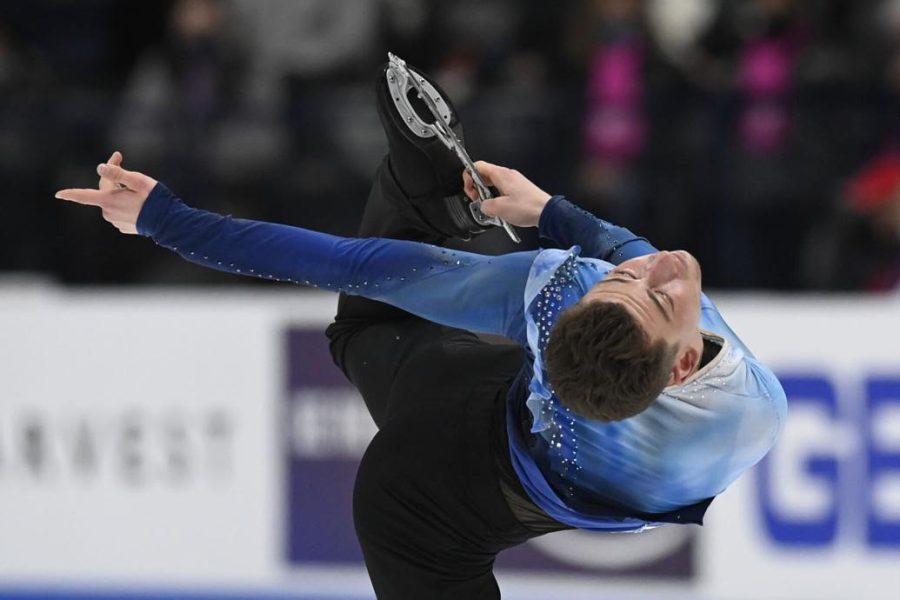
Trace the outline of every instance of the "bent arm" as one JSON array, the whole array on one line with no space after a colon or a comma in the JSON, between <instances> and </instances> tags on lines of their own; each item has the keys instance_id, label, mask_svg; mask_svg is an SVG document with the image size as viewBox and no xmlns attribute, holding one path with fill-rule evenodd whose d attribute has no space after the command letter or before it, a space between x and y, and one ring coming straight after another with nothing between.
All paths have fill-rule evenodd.
<instances>
[{"instance_id":1,"label":"bent arm","mask_svg":"<svg viewBox=\"0 0 900 600\"><path fill-rule=\"evenodd\" d=\"M564 248L580 245L583 256L597 258L615 264L619 264L631 258L654 253L659 251L644 238L637 236L627 229L602 220L573 204L561 196L553 196L542 210L538 225L540 238Z\"/></svg>"},{"instance_id":2,"label":"bent arm","mask_svg":"<svg viewBox=\"0 0 900 600\"><path fill-rule=\"evenodd\" d=\"M495 257L451 250L414 242L374 238L360 239L339 237L296 227L233 218L188 207L162 184L157 184L148 197L137 220L137 231L192 262L218 270L343 292L385 302L427 319L450 326L503 335L520 342L524 342L523 298L525 285L535 252L518 253Z\"/></svg>"},{"instance_id":3,"label":"bent arm","mask_svg":"<svg viewBox=\"0 0 900 600\"><path fill-rule=\"evenodd\" d=\"M552 196L541 189L517 171L478 160L476 167L484 180L497 188L501 195L483 201L481 207L485 214L501 218L514 225L525 227L538 226L541 239L550 245L565 249L575 245L581 246L583 256L595 258L616 264L635 257L658 252L646 239L637 236L627 229L601 220L574 205L561 196ZM471 176L467 172L464 176L466 194L474 201L479 201L479 196Z\"/></svg>"}]
</instances>

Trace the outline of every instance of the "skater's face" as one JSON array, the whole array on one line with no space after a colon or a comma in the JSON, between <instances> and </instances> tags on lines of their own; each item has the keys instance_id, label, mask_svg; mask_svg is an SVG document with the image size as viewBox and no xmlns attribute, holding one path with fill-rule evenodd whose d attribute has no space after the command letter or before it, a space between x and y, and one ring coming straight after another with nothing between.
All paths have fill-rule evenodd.
<instances>
[{"instance_id":1,"label":"skater's face","mask_svg":"<svg viewBox=\"0 0 900 600\"><path fill-rule=\"evenodd\" d=\"M584 298L588 301L595 300L622 303L654 341L661 339L681 349L690 346L696 339L699 325L700 309L701 271L699 264L692 255L684 251L656 253L634 258L622 263L609 272L605 279L595 285Z\"/></svg>"}]
</instances>

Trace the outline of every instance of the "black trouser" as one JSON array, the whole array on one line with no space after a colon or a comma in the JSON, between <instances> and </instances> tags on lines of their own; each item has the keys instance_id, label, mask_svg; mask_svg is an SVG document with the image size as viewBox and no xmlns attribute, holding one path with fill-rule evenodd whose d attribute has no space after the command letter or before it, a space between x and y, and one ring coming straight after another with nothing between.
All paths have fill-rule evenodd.
<instances>
[{"instance_id":1,"label":"black trouser","mask_svg":"<svg viewBox=\"0 0 900 600\"><path fill-rule=\"evenodd\" d=\"M363 457L356 480L353 502L355 528L378 599L494 599L500 596L492 570L496 553L538 535L515 519L500 489L500 473L511 473L504 418L505 394L525 358L520 346L488 344L469 332L435 324L383 303L341 295L335 322L327 329L334 360L360 392L379 430ZM360 236L398 238L437 243L443 241L416 225L415 213L406 207L386 161L378 171L360 229Z\"/></svg>"}]
</instances>

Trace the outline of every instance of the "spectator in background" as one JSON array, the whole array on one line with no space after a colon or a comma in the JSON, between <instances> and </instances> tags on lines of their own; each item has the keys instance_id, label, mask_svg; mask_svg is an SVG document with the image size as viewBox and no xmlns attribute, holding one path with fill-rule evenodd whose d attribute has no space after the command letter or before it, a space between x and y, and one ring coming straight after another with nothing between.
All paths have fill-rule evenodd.
<instances>
[{"instance_id":1,"label":"spectator in background","mask_svg":"<svg viewBox=\"0 0 900 600\"><path fill-rule=\"evenodd\" d=\"M89 2L71 2L56 0L31 0L27 2L4 2L0 11L0 81L0 184L6 195L23 201L6 205L0 229L0 269L28 272L27 276L52 277L68 283L124 282L138 278L135 263L139 254L111 240L100 240L90 232L102 234L90 219L83 219L64 208L41 201L60 179L68 180L107 145L111 118L119 108L122 75L130 69L134 54L159 34L157 15L164 14L165 3L138 3L121 0L93 0Z\"/></svg>"},{"instance_id":2,"label":"spectator in background","mask_svg":"<svg viewBox=\"0 0 900 600\"><path fill-rule=\"evenodd\" d=\"M870 34L867 39L869 52L860 66L869 70L874 67L878 85L883 92L884 101L883 110L883 121L888 126L882 135L886 133L890 138L887 142L896 144L900 139L900 76L900 0L884 0L876 10L871 12L868 31Z\"/></svg>"},{"instance_id":3,"label":"spectator in background","mask_svg":"<svg viewBox=\"0 0 900 600\"><path fill-rule=\"evenodd\" d=\"M565 90L561 88L556 53L549 47L558 45L559 36L547 36L546 31L557 31L570 4L566 2L551 4L549 9L543 3L501 0L453 2L445 0L439 4L435 28L440 46L436 53L435 77L458 102L468 124L469 137L467 141L471 155L513 164L529 173L546 185L565 165L570 157L566 143L571 127L567 121L572 112L565 104Z\"/></svg>"},{"instance_id":4,"label":"spectator in background","mask_svg":"<svg viewBox=\"0 0 900 600\"><path fill-rule=\"evenodd\" d=\"M511 74L509 67L517 51L518 31L529 3L510 0L442 0L431 5L435 15L434 30L436 46L431 49L435 63L437 79L449 86L448 93L459 99L459 104L465 105L481 87L492 87L507 80Z\"/></svg>"},{"instance_id":5,"label":"spectator in background","mask_svg":"<svg viewBox=\"0 0 900 600\"><path fill-rule=\"evenodd\" d=\"M432 6L433 2L422 0L381 0L380 25L382 40L385 46L398 56L414 58L422 64L434 65L433 54L437 45L434 34L434 29L437 23Z\"/></svg>"},{"instance_id":6,"label":"spectator in background","mask_svg":"<svg viewBox=\"0 0 900 600\"><path fill-rule=\"evenodd\" d=\"M712 271L718 284L733 287L763 287L790 289L796 285L796 256L816 189L802 148L811 132L800 132L796 125L803 109L796 104L802 82L798 67L805 51L810 47L812 24L802 4L796 0L741 0L723 2L718 15L698 45L697 79L713 100L707 163L710 182L704 213L710 216L711 251L706 252L708 258L718 258Z\"/></svg>"},{"instance_id":7,"label":"spectator in background","mask_svg":"<svg viewBox=\"0 0 900 600\"><path fill-rule=\"evenodd\" d=\"M590 181L603 195L611 195L612 189L621 186L626 168L635 162L648 143L648 126L645 105L646 94L644 75L644 64L647 41L647 33L642 18L641 2L637 0L591 0L585 7L588 18L577 22L585 25L587 30L579 33L588 46L579 50L585 56L587 71L584 135L585 165Z\"/></svg>"},{"instance_id":8,"label":"spectator in background","mask_svg":"<svg viewBox=\"0 0 900 600\"><path fill-rule=\"evenodd\" d=\"M226 6L218 0L178 0L170 12L168 31L162 44L147 51L134 69L124 95L112 139L143 164L152 165L170 179L189 189L200 205L210 209L229 211L214 188L212 174L222 127L238 112L239 95L244 83L244 57L231 30Z\"/></svg>"},{"instance_id":9,"label":"spectator in background","mask_svg":"<svg viewBox=\"0 0 900 600\"><path fill-rule=\"evenodd\" d=\"M265 134L262 129L250 138L236 136L234 132L248 112L247 93L253 90L248 81L247 56L235 29L235 16L229 3L222 0L177 0L171 5L163 38L145 50L138 59L127 81L109 137L112 142L196 194L198 206L226 213L241 212L263 218L271 216L257 195L246 193L250 189L267 191L271 181L266 172L252 167L260 163L258 139ZM157 259L146 264L141 277L151 281L172 283L195 282L196 278L175 262ZM218 281L220 277L203 275L207 281ZM256 123L250 123L249 130L257 129Z\"/></svg>"},{"instance_id":10,"label":"spectator in background","mask_svg":"<svg viewBox=\"0 0 900 600\"><path fill-rule=\"evenodd\" d=\"M682 194L686 154L681 146L683 113L689 90L680 74L658 48L647 20L643 0L589 0L580 2L571 22L570 53L584 73L582 132L581 201L603 217L634 227L638 225L661 244L682 247L684 241L679 234L690 217L689 194Z\"/></svg>"},{"instance_id":11,"label":"spectator in background","mask_svg":"<svg viewBox=\"0 0 900 600\"><path fill-rule=\"evenodd\" d=\"M334 81L341 78L359 78L369 73L368 66L382 62L380 57L372 55L379 33L379 0L233 0L234 12L241 23L246 42L253 54L254 67L276 82L286 76L310 80L319 79Z\"/></svg>"},{"instance_id":12,"label":"spectator in background","mask_svg":"<svg viewBox=\"0 0 900 600\"><path fill-rule=\"evenodd\" d=\"M446 0L168 0L162 4L104 0L83 3L37 0L4 3L0 32L0 185L14 195L38 199L60 179L81 171L86 158L114 144L206 207L348 235L355 231L367 183L384 143L372 108L370 73L390 49L432 72L458 102L469 126L467 143L473 156L515 165L546 186L566 191L601 215L639 228L664 246L690 248L705 265L710 286L791 289L820 279L797 272L803 239L813 220L834 207L824 206L862 158L900 143L900 0L856 2L781 0ZM146 256L128 244L84 233L95 221L74 215L59 220L60 207L27 201L7 208L0 234L0 269L48 272L65 282L183 281L181 262ZM472 249L488 253L512 250L503 236L484 235ZM675 34L677 52L660 13L670 21L698 23Z\"/></svg>"},{"instance_id":13,"label":"spectator in background","mask_svg":"<svg viewBox=\"0 0 900 600\"><path fill-rule=\"evenodd\" d=\"M804 259L806 284L813 289L883 291L895 289L900 285L900 153L891 152L871 161L851 180L844 195L844 205L816 229L806 245Z\"/></svg>"},{"instance_id":14,"label":"spectator in background","mask_svg":"<svg viewBox=\"0 0 900 600\"><path fill-rule=\"evenodd\" d=\"M48 181L46 151L56 145L47 142L54 128L50 106L52 74L49 66L16 39L11 28L0 17L0 187L5 197L0 227L0 270L21 270L36 271L50 268L55 259L53 242L53 216L57 212L51 205L33 200L45 193Z\"/></svg>"},{"instance_id":15,"label":"spectator in background","mask_svg":"<svg viewBox=\"0 0 900 600\"><path fill-rule=\"evenodd\" d=\"M379 46L381 21L380 0L236 0L231 4L240 23L251 66L251 89L255 103L272 113L277 129L272 132L280 151L268 162L269 180L278 182L266 196L266 213L256 213L261 218L347 235L355 231L371 174L378 165L372 157L380 155L384 150L377 119L370 109L371 71L386 58Z\"/></svg>"}]
</instances>

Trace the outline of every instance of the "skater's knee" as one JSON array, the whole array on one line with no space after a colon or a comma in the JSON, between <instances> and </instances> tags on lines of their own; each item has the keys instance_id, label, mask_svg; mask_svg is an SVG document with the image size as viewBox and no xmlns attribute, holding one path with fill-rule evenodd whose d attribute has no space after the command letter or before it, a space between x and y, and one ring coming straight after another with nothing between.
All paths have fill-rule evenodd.
<instances>
[{"instance_id":1,"label":"skater's knee","mask_svg":"<svg viewBox=\"0 0 900 600\"><path fill-rule=\"evenodd\" d=\"M360 463L353 490L353 514L354 524L358 534L362 539L369 532L377 530L384 526L385 512L385 505L390 504L391 472L391 458L384 450L383 446L380 442L378 433L370 444Z\"/></svg>"},{"instance_id":2,"label":"skater's knee","mask_svg":"<svg viewBox=\"0 0 900 600\"><path fill-rule=\"evenodd\" d=\"M408 492L413 478L410 473L409 456L409 449L400 436L392 435L392 429L382 429L373 439L360 462L353 490L353 509L354 523L360 536L377 532L385 534L384 528L389 526L404 503L398 503L398 498Z\"/></svg>"}]
</instances>

